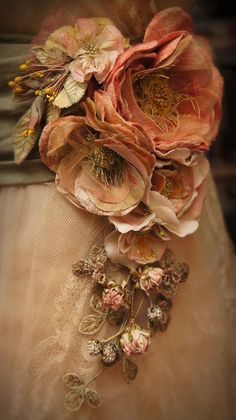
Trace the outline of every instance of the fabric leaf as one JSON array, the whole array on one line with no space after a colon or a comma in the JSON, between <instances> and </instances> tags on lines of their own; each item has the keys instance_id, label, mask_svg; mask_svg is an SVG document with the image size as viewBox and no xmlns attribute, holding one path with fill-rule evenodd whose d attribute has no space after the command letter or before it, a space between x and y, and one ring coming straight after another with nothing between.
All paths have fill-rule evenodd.
<instances>
[{"instance_id":1,"label":"fabric leaf","mask_svg":"<svg viewBox=\"0 0 236 420\"><path fill-rule=\"evenodd\" d=\"M92 315L85 316L82 320L79 327L80 333L84 334L85 335L91 335L95 333L100 330L100 329L103 325L106 319L106 316L97 314L90 314Z\"/></svg>"},{"instance_id":2,"label":"fabric leaf","mask_svg":"<svg viewBox=\"0 0 236 420\"><path fill-rule=\"evenodd\" d=\"M125 379L128 383L133 381L136 377L138 370L137 365L129 359L128 360L125 356L123 359L123 365L122 369L123 373Z\"/></svg>"},{"instance_id":3,"label":"fabric leaf","mask_svg":"<svg viewBox=\"0 0 236 420\"><path fill-rule=\"evenodd\" d=\"M90 299L90 306L96 313L100 314L104 312L104 309L102 307L102 302L101 298L97 294L93 294Z\"/></svg>"},{"instance_id":4,"label":"fabric leaf","mask_svg":"<svg viewBox=\"0 0 236 420\"><path fill-rule=\"evenodd\" d=\"M55 105L59 108L67 108L80 101L84 94L87 88L87 84L85 83L78 83L73 79L71 75L69 75L66 80L64 84L64 88L61 91L56 97L53 103Z\"/></svg>"},{"instance_id":5,"label":"fabric leaf","mask_svg":"<svg viewBox=\"0 0 236 420\"><path fill-rule=\"evenodd\" d=\"M41 46L37 46L32 48L33 53L41 64L48 66L52 65L56 63L64 61L68 59L67 55L61 50L58 48L46 48Z\"/></svg>"},{"instance_id":6,"label":"fabric leaf","mask_svg":"<svg viewBox=\"0 0 236 420\"><path fill-rule=\"evenodd\" d=\"M72 390L75 389L79 389L84 383L83 379L77 374L73 373L68 373L64 375L63 380L63 381L68 388Z\"/></svg>"},{"instance_id":7,"label":"fabric leaf","mask_svg":"<svg viewBox=\"0 0 236 420\"><path fill-rule=\"evenodd\" d=\"M99 394L96 391L92 390L86 390L86 394L85 394L87 402L93 407L97 407L101 405L101 398Z\"/></svg>"},{"instance_id":8,"label":"fabric leaf","mask_svg":"<svg viewBox=\"0 0 236 420\"><path fill-rule=\"evenodd\" d=\"M61 112L59 108L51 103L48 103L47 108L46 118L47 122L48 123L55 120L56 119L60 117L60 114Z\"/></svg>"},{"instance_id":9,"label":"fabric leaf","mask_svg":"<svg viewBox=\"0 0 236 420\"><path fill-rule=\"evenodd\" d=\"M15 161L18 165L25 159L33 148L36 142L39 135L39 126L42 118L44 114L46 105L45 101L42 97L38 96L33 103L29 109L20 119L17 123L14 130L13 135L14 149Z\"/></svg>"}]
</instances>

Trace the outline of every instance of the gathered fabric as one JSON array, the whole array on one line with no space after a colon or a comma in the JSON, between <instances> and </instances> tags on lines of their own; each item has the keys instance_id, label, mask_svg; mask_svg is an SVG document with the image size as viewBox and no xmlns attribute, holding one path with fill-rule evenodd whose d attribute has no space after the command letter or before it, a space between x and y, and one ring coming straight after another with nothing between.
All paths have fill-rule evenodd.
<instances>
[{"instance_id":1,"label":"gathered fabric","mask_svg":"<svg viewBox=\"0 0 236 420\"><path fill-rule=\"evenodd\" d=\"M1 354L1 416L5 419L63 420L76 418L76 414L66 412L63 402L67 391L62 379L66 372L78 372L87 382L101 369L87 353L88 338L79 333L79 321L88 311L88 302L92 292L92 286L86 278L76 279L70 271L74 261L86 257L93 245L101 244L110 229L106 219L76 209L57 192L53 183L40 185L2 188L0 195L1 202L0 217L1 257L0 262ZM178 258L187 262L191 267L189 279L174 300L173 317L166 334L158 333L152 340L152 346L139 364L139 355L134 358L140 370L134 383L128 385L123 381L119 366L110 367L91 387L97 390L106 402L96 409L96 419L162 419L228 419L233 418L233 346L233 321L235 317L234 305L236 294L233 278L235 270L232 249L227 236L213 183L209 178L207 196L199 230L191 238L173 240L172 248ZM84 405L80 413L81 419L93 419L95 412L91 407Z\"/></svg>"}]
</instances>

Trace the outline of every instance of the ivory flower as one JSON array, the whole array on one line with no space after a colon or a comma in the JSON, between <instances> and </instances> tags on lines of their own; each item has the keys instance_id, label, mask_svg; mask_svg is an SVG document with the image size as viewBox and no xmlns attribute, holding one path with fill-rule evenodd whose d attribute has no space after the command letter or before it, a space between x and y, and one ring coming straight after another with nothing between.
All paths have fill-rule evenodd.
<instances>
[{"instance_id":1,"label":"ivory flower","mask_svg":"<svg viewBox=\"0 0 236 420\"><path fill-rule=\"evenodd\" d=\"M164 272L161 268L157 267L146 266L142 272L139 282L141 289L148 292L154 289L158 289L160 285L163 273Z\"/></svg>"},{"instance_id":2,"label":"ivory flower","mask_svg":"<svg viewBox=\"0 0 236 420\"><path fill-rule=\"evenodd\" d=\"M146 132L154 142L156 150L163 153L184 148L194 152L207 150L217 132L220 120L222 91L222 79L214 65L208 47L201 39L193 36L191 18L179 8L174 7L160 12L152 20L146 30L143 42L130 48L120 56L108 77L105 87L110 96L115 107L126 119Z\"/></svg>"},{"instance_id":3,"label":"ivory flower","mask_svg":"<svg viewBox=\"0 0 236 420\"><path fill-rule=\"evenodd\" d=\"M56 48L61 50L67 54L71 59L71 63L69 64L69 68L74 79L80 83L88 82L93 75L99 83L103 82L114 64L117 58L124 50L124 38L120 32L112 23L109 19L95 18L78 18L74 27L68 26L60 28L51 34L46 43L46 47L50 49Z\"/></svg>"}]
</instances>

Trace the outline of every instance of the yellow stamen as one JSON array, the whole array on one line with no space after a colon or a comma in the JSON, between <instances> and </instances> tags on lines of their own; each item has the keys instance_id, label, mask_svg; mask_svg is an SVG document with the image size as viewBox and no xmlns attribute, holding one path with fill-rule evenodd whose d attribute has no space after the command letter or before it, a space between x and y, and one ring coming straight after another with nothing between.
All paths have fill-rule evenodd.
<instances>
[{"instance_id":1,"label":"yellow stamen","mask_svg":"<svg viewBox=\"0 0 236 420\"><path fill-rule=\"evenodd\" d=\"M155 73L134 81L134 92L139 106L145 114L156 122L161 131L166 131L171 128L175 128L178 124L179 114L178 108L181 103L189 101L195 109L197 105L193 97L189 95L180 93L171 89L169 77L159 73Z\"/></svg>"},{"instance_id":2,"label":"yellow stamen","mask_svg":"<svg viewBox=\"0 0 236 420\"><path fill-rule=\"evenodd\" d=\"M21 76L17 76L16 78L15 76L14 82L17 83L21 81L22 81L22 77Z\"/></svg>"},{"instance_id":3,"label":"yellow stamen","mask_svg":"<svg viewBox=\"0 0 236 420\"><path fill-rule=\"evenodd\" d=\"M19 70L22 71L26 71L28 67L29 66L25 63L19 65Z\"/></svg>"},{"instance_id":4,"label":"yellow stamen","mask_svg":"<svg viewBox=\"0 0 236 420\"><path fill-rule=\"evenodd\" d=\"M119 185L123 182L124 176L124 161L117 153L110 149L102 146L96 146L92 152L89 156L89 160L92 164L92 170L97 178L104 184L108 186L109 185Z\"/></svg>"},{"instance_id":5,"label":"yellow stamen","mask_svg":"<svg viewBox=\"0 0 236 420\"><path fill-rule=\"evenodd\" d=\"M23 93L23 91L24 91L22 87L18 86L16 88L15 86L14 92L17 94Z\"/></svg>"},{"instance_id":6,"label":"yellow stamen","mask_svg":"<svg viewBox=\"0 0 236 420\"><path fill-rule=\"evenodd\" d=\"M24 129L23 136L25 138L31 136L35 131L35 129L26 129L25 131Z\"/></svg>"},{"instance_id":7,"label":"yellow stamen","mask_svg":"<svg viewBox=\"0 0 236 420\"><path fill-rule=\"evenodd\" d=\"M12 88L15 86L15 82L12 80L10 81L8 81L8 85L11 89Z\"/></svg>"}]
</instances>

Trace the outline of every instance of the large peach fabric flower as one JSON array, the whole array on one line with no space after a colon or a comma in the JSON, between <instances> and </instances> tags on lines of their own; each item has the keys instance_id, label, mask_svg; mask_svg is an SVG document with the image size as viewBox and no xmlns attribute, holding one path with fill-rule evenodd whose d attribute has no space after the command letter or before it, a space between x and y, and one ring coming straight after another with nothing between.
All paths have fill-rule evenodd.
<instances>
[{"instance_id":1,"label":"large peach fabric flower","mask_svg":"<svg viewBox=\"0 0 236 420\"><path fill-rule=\"evenodd\" d=\"M150 188L153 169L155 160L152 154L148 151L150 144L140 131L126 123L114 109L106 94L96 92L95 97L95 102L88 100L85 106L86 117L72 116L61 118L52 122L45 127L40 140L40 151L43 162L52 170L56 172L56 186L73 203L93 213L103 215L123 215L135 208L147 193Z\"/></svg>"},{"instance_id":2,"label":"large peach fabric flower","mask_svg":"<svg viewBox=\"0 0 236 420\"><path fill-rule=\"evenodd\" d=\"M176 149L174 154L178 155L178 150L184 147L186 155L188 148L191 152L207 150L218 129L221 111L222 79L213 63L208 46L200 38L192 36L192 27L191 18L179 8L171 8L158 13L149 24L146 30L143 43L132 47L120 55L106 82L105 89L109 94L116 109L129 121L147 132L154 143L156 150L164 154Z\"/></svg>"}]
</instances>

